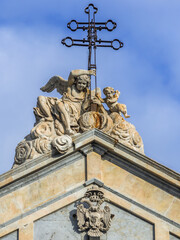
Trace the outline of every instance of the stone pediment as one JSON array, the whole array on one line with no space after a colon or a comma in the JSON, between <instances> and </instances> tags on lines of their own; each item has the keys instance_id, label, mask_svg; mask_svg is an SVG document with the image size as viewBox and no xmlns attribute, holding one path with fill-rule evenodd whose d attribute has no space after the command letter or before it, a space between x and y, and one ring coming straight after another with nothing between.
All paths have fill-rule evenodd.
<instances>
[{"instance_id":1,"label":"stone pediment","mask_svg":"<svg viewBox=\"0 0 180 240\"><path fill-rule=\"evenodd\" d=\"M158 235L162 232L163 240L168 238L170 231L177 236L179 235L179 215L177 214L179 207L179 175L173 171L163 166L142 154L137 152L118 142L113 138L98 130L94 129L73 138L73 144L66 153L61 154L57 151L51 152L38 158L28 161L4 174L0 178L1 189L0 192L1 210L0 237L18 230L20 235L19 240L24 239L24 234L28 234L27 240L32 239L32 233L36 234L35 227L36 222L50 214L66 207L67 205L74 204L83 197L89 186L96 185L103 189L105 197L109 199L110 203L131 213L139 218L144 220L153 224L153 234ZM114 222L114 218L111 225L115 227ZM79 232L77 236L84 234Z\"/></svg>"}]
</instances>

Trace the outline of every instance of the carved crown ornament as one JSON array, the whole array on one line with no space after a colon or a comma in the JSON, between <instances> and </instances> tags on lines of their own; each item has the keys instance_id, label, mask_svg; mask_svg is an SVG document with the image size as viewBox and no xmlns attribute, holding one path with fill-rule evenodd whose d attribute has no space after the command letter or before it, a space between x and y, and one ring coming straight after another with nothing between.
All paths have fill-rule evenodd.
<instances>
[{"instance_id":1,"label":"carved crown ornament","mask_svg":"<svg viewBox=\"0 0 180 240\"><path fill-rule=\"evenodd\" d=\"M104 196L104 194L101 189L98 188L98 186L94 185L89 189L88 189L84 196L81 200L79 205L77 205L77 219L78 223L79 231L86 231L88 236L93 237L99 237L104 233L106 233L109 229L111 225L111 222L114 216L114 215L110 213L110 209L109 206L105 205L104 208L100 206L102 205L104 201L108 201Z\"/></svg>"}]
</instances>

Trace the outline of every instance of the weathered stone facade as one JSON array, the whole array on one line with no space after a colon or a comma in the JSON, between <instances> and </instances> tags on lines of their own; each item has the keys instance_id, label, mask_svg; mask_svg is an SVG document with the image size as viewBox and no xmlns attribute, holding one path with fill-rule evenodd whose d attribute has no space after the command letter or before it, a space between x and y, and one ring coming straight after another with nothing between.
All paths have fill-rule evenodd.
<instances>
[{"instance_id":1,"label":"weathered stone facade","mask_svg":"<svg viewBox=\"0 0 180 240\"><path fill-rule=\"evenodd\" d=\"M102 204L101 211L107 205L114 216L111 222L110 228L97 239L104 240L114 240L118 239L127 240L176 240L180 238L179 191L179 174L161 165L142 154L116 141L111 137L101 131L94 129L81 134L81 135L74 137L72 146L63 154L57 151L48 153L38 158L25 162L19 166L0 176L0 239L5 240L37 240L41 239L45 240L74 239L88 239L87 230L83 231L78 230L77 211L77 207L89 188L96 186L103 192L104 196L107 200Z\"/></svg>"}]
</instances>

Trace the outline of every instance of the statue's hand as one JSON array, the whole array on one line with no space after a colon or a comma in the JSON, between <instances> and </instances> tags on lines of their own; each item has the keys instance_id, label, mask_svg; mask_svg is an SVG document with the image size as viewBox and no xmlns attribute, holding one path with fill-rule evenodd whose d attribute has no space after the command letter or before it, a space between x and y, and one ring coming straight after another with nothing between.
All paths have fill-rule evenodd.
<instances>
[{"instance_id":1,"label":"statue's hand","mask_svg":"<svg viewBox=\"0 0 180 240\"><path fill-rule=\"evenodd\" d=\"M92 75L96 76L96 69L91 69L93 70L89 70L89 74Z\"/></svg>"},{"instance_id":2,"label":"statue's hand","mask_svg":"<svg viewBox=\"0 0 180 240\"><path fill-rule=\"evenodd\" d=\"M90 106L90 102L91 101L87 100L83 103L82 107L83 111L86 111Z\"/></svg>"},{"instance_id":3,"label":"statue's hand","mask_svg":"<svg viewBox=\"0 0 180 240\"><path fill-rule=\"evenodd\" d=\"M91 101L93 102L91 103L97 104L99 106L103 105L102 104L100 100L96 97L94 97Z\"/></svg>"},{"instance_id":4,"label":"statue's hand","mask_svg":"<svg viewBox=\"0 0 180 240\"><path fill-rule=\"evenodd\" d=\"M115 92L115 94L120 95L120 93L117 89Z\"/></svg>"},{"instance_id":5,"label":"statue's hand","mask_svg":"<svg viewBox=\"0 0 180 240\"><path fill-rule=\"evenodd\" d=\"M100 98L100 94L98 93L95 94L97 98Z\"/></svg>"}]
</instances>

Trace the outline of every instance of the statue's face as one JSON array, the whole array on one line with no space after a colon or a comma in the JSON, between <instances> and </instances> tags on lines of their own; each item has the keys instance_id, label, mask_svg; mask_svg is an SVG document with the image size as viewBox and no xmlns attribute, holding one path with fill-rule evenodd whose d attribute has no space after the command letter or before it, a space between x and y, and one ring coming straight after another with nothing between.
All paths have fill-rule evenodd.
<instances>
[{"instance_id":1,"label":"statue's face","mask_svg":"<svg viewBox=\"0 0 180 240\"><path fill-rule=\"evenodd\" d=\"M87 88L87 81L82 78L78 78L77 81L76 88L80 91L82 91Z\"/></svg>"},{"instance_id":2,"label":"statue's face","mask_svg":"<svg viewBox=\"0 0 180 240\"><path fill-rule=\"evenodd\" d=\"M111 98L113 98L114 90L109 90L107 91L106 92L106 97L110 99Z\"/></svg>"}]
</instances>

